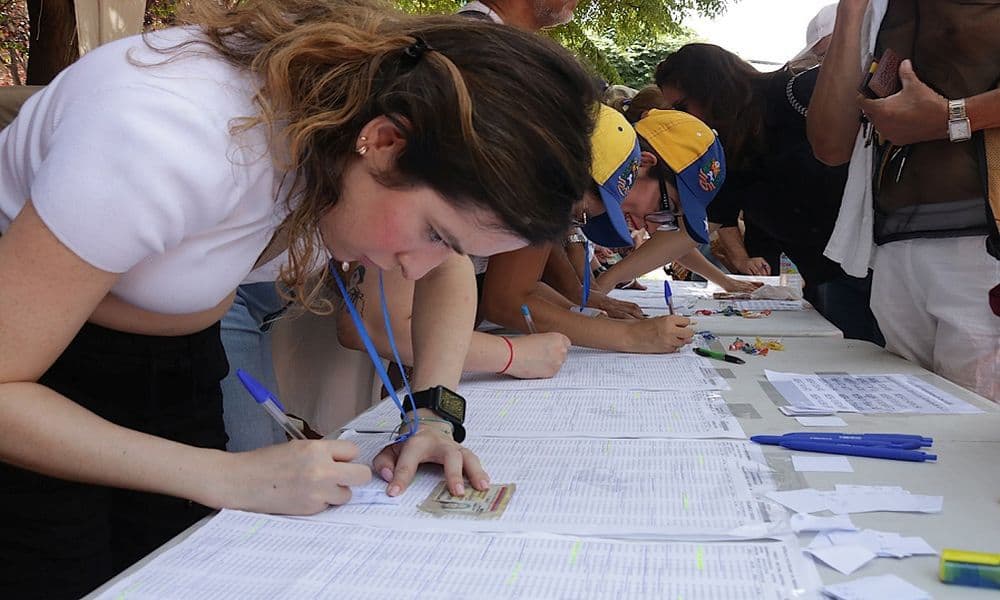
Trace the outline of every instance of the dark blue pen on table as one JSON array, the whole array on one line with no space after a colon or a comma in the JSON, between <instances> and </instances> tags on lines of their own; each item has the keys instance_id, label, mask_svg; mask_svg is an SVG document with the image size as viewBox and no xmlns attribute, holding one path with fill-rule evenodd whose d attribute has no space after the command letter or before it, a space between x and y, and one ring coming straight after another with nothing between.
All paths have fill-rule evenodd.
<instances>
[{"instance_id":1,"label":"dark blue pen on table","mask_svg":"<svg viewBox=\"0 0 1000 600\"><path fill-rule=\"evenodd\" d=\"M263 407L266 411L291 438L304 440L308 439L291 421L285 413L284 408L280 403L275 395L268 390L265 386L241 369L237 369L237 376L243 385L259 405Z\"/></svg>"},{"instance_id":2,"label":"dark blue pen on table","mask_svg":"<svg viewBox=\"0 0 1000 600\"><path fill-rule=\"evenodd\" d=\"M674 306L672 300L672 292L669 280L664 280L664 297L669 315L674 315L675 313Z\"/></svg>"},{"instance_id":3,"label":"dark blue pen on table","mask_svg":"<svg viewBox=\"0 0 1000 600\"><path fill-rule=\"evenodd\" d=\"M917 448L931 445L931 439L920 436L911 436L903 434L869 434L881 437L865 439L857 439L865 434L855 435L849 434L801 432L797 434L751 436L751 441L762 444L776 445L792 450L826 453L918 462L933 461L937 459L936 455L917 450ZM844 439L838 439L838 436L848 436Z\"/></svg>"}]
</instances>

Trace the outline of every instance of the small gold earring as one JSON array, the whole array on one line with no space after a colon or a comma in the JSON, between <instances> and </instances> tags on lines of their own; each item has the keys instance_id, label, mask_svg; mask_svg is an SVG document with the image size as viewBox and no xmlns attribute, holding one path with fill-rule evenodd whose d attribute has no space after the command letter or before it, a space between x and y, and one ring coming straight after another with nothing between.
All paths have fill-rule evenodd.
<instances>
[{"instance_id":1,"label":"small gold earring","mask_svg":"<svg viewBox=\"0 0 1000 600\"><path fill-rule=\"evenodd\" d=\"M346 261L342 262L341 267L342 271L346 273L349 269L350 267L350 263Z\"/></svg>"}]
</instances>

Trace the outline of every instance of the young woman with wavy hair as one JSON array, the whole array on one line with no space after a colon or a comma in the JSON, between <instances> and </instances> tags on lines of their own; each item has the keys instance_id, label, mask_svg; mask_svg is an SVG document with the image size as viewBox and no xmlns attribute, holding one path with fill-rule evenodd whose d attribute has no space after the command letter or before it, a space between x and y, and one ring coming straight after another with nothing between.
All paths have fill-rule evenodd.
<instances>
[{"instance_id":1,"label":"young woman with wavy hair","mask_svg":"<svg viewBox=\"0 0 1000 600\"><path fill-rule=\"evenodd\" d=\"M261 0L227 11L204 6L187 26L111 43L86 55L25 104L18 118L0 134L0 508L8 521L0 534L0 589L15 596L78 597L217 507L305 515L348 500L349 486L369 480L369 467L350 463L358 449L342 441L295 441L249 452L225 453L219 381L228 370L217 327L238 286L257 267L274 270L296 301L314 310L328 312L326 262L357 261L418 280L414 312L415 389L457 385L476 307L450 293L472 275L465 253L488 255L562 237L589 178L589 143L596 93L585 71L555 44L511 28L454 17L407 17L367 0ZM475 456L460 446L439 423L430 422L398 448L383 451L375 462L399 490L408 484L419 462L441 462L453 492L462 487L463 473L477 489L489 483Z\"/></svg>"}]
</instances>

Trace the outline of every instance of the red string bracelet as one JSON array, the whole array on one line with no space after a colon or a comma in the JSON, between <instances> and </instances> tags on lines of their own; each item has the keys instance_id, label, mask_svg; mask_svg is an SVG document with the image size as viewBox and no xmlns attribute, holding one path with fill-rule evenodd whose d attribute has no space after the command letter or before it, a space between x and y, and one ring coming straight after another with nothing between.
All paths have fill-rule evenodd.
<instances>
[{"instance_id":1,"label":"red string bracelet","mask_svg":"<svg viewBox=\"0 0 1000 600\"><path fill-rule=\"evenodd\" d=\"M509 357L507 362L504 368L497 372L497 374L503 374L509 369L512 364L514 357L514 351L513 346L511 342L507 337L503 336L498 336L505 341L508 347L509 351Z\"/></svg>"}]
</instances>

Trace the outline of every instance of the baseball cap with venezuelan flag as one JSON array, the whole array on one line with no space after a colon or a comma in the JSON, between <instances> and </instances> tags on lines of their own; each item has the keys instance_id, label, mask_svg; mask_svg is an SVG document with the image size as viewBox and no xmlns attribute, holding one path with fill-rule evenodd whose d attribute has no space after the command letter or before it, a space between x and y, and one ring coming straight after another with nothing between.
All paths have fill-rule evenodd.
<instances>
[{"instance_id":1,"label":"baseball cap with venezuelan flag","mask_svg":"<svg viewBox=\"0 0 1000 600\"><path fill-rule=\"evenodd\" d=\"M656 153L675 174L680 203L684 214L684 221L688 234L698 243L707 243L709 238L706 208L718 192L725 179L726 169L723 148L713 130L700 120L687 113L673 110L650 110L646 116L634 125L636 132Z\"/></svg>"},{"instance_id":2,"label":"baseball cap with venezuelan flag","mask_svg":"<svg viewBox=\"0 0 1000 600\"><path fill-rule=\"evenodd\" d=\"M613 248L631 246L633 242L621 206L622 202L635 183L639 168L641 155L635 130L619 112L605 105L600 105L594 131L591 137L592 149L591 175L596 183L601 200L605 208L605 213L590 217L581 228L588 239L600 245Z\"/></svg>"}]
</instances>

